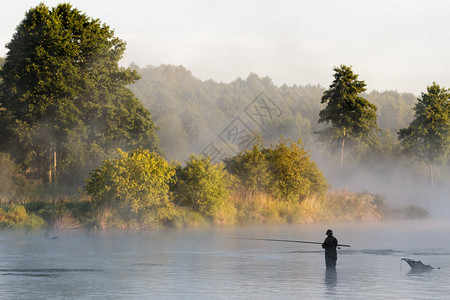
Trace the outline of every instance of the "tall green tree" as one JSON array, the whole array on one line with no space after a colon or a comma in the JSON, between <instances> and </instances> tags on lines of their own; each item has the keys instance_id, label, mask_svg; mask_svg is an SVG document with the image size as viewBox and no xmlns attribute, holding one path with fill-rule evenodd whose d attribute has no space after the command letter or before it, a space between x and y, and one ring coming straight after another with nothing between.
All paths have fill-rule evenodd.
<instances>
[{"instance_id":1,"label":"tall green tree","mask_svg":"<svg viewBox=\"0 0 450 300\"><path fill-rule=\"evenodd\" d=\"M400 129L398 133L402 145L407 153L430 165L430 176L431 184L433 184L433 165L446 164L450 150L450 90L441 87L433 81L432 85L427 87L427 93L422 93L421 99L419 99L414 108L415 113L414 119L410 124L408 128Z\"/></svg>"},{"instance_id":2,"label":"tall green tree","mask_svg":"<svg viewBox=\"0 0 450 300\"><path fill-rule=\"evenodd\" d=\"M357 146L361 146L377 142L376 134L378 130L377 121L376 106L359 95L366 90L366 85L364 81L358 80L358 75L353 73L351 67L342 65L339 67L334 67L334 79L328 90L325 91L321 99L321 103L326 103L326 107L320 111L318 123L331 123L331 126L319 132L320 138L324 141L328 141L332 144L336 142L341 143L341 155L339 167L339 174L341 174L343 162L345 142L348 140Z\"/></svg>"},{"instance_id":3,"label":"tall green tree","mask_svg":"<svg viewBox=\"0 0 450 300\"><path fill-rule=\"evenodd\" d=\"M61 4L51 9L42 4L27 11L25 17L18 27L12 39L7 45L8 50L0 76L3 82L0 86L1 103L6 110L0 124L1 150L10 152L30 173L40 177L46 177L50 182L58 174L59 180L67 183L73 179L78 179L77 183L102 161L114 153L116 148L120 147L126 151L141 146L152 151L158 150L158 141L154 124L149 113L127 87L140 78L136 72L117 66L125 50L125 42L114 36L113 30L98 20L87 16L69 4Z\"/></svg>"}]
</instances>

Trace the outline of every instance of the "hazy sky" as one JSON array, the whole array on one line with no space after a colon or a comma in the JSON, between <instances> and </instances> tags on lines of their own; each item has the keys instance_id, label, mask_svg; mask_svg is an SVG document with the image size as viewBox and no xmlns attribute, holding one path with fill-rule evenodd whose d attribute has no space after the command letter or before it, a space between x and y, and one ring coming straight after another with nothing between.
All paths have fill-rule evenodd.
<instances>
[{"instance_id":1,"label":"hazy sky","mask_svg":"<svg viewBox=\"0 0 450 300\"><path fill-rule=\"evenodd\" d=\"M141 66L167 64L182 65L192 71L193 75L203 80L210 79L217 81L229 82L239 77L246 78L251 72L271 77L275 84L319 84L327 88L332 81L333 67L341 64L352 65L354 70L366 83L369 90L395 90L420 94L434 81L450 89L450 1L411 0L407 1L384 0L274 1L207 1L95 0L71 0L71 4L91 17L98 18L115 30L115 35L126 41L128 46L121 65L128 66L131 61ZM2 1L0 13L0 56L6 56L4 45L9 42L17 26L24 17L26 11L42 2L51 7L63 1L28 0Z\"/></svg>"}]
</instances>

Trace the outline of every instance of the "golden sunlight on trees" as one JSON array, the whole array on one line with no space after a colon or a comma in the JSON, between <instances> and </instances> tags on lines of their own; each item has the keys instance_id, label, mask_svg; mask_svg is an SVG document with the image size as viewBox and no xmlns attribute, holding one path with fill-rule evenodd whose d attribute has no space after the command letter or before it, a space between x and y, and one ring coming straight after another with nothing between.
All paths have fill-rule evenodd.
<instances>
[{"instance_id":1,"label":"golden sunlight on trees","mask_svg":"<svg viewBox=\"0 0 450 300\"><path fill-rule=\"evenodd\" d=\"M85 189L87 193L92 199L94 205L102 211L108 210L112 210L116 212L125 220L135 219L143 221L153 221L155 223L160 223L169 222L173 213L173 206L169 198L169 184L175 172L175 167L158 154L140 149L132 151L129 154L118 149L119 158L104 161L101 166L93 171L88 179Z\"/></svg>"}]
</instances>

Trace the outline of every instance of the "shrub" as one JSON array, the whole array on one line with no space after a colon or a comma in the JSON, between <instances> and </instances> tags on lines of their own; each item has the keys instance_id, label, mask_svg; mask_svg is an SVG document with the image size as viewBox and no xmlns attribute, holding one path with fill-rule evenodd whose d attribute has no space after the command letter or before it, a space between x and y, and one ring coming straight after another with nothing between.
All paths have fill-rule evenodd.
<instances>
[{"instance_id":1,"label":"shrub","mask_svg":"<svg viewBox=\"0 0 450 300\"><path fill-rule=\"evenodd\" d=\"M0 209L0 227L5 229L10 228L24 228L28 230L32 229L36 229L41 227L45 225L45 221L40 217L32 213L28 213L23 205L10 204L6 205L5 203Z\"/></svg>"},{"instance_id":2,"label":"shrub","mask_svg":"<svg viewBox=\"0 0 450 300\"><path fill-rule=\"evenodd\" d=\"M313 193L324 195L328 188L326 180L321 172L315 162L311 161L309 153L304 149L304 145L300 139L295 143L289 140L282 139L274 148L270 148L265 151L267 159L269 162L273 180L270 189L273 195L278 198L283 198L292 202L300 202ZM291 144L287 145L288 141Z\"/></svg>"},{"instance_id":3,"label":"shrub","mask_svg":"<svg viewBox=\"0 0 450 300\"><path fill-rule=\"evenodd\" d=\"M0 202L10 201L19 202L16 200L39 196L40 198L43 194L44 186L40 180L31 179L26 177L24 173L11 157L10 154L4 153L0 153Z\"/></svg>"},{"instance_id":4,"label":"shrub","mask_svg":"<svg viewBox=\"0 0 450 300\"><path fill-rule=\"evenodd\" d=\"M327 195L327 201L326 208L329 212L328 215L341 220L380 220L382 216L377 206L380 200L379 196L374 195L366 192L356 193L345 190L334 190Z\"/></svg>"},{"instance_id":5,"label":"shrub","mask_svg":"<svg viewBox=\"0 0 450 300\"><path fill-rule=\"evenodd\" d=\"M245 151L226 161L228 171L237 176L244 187L253 192L257 191L270 193L273 197L290 201L296 203L303 201L308 195L315 194L324 196L328 188L326 180L316 164L311 160L309 155L300 139L295 143L289 140L281 139L279 143L273 148L264 148L260 151L256 145L252 150Z\"/></svg>"},{"instance_id":6,"label":"shrub","mask_svg":"<svg viewBox=\"0 0 450 300\"><path fill-rule=\"evenodd\" d=\"M172 179L175 173L175 167L158 154L141 149L135 150L129 153L124 152L118 149L119 159L105 160L102 165L91 173L87 181L85 190L92 200L95 206L101 209L112 209L117 211L121 217L127 220L143 218L158 223L162 223L167 222L170 218L174 208L169 199L169 183ZM148 216L150 212L154 215L152 217Z\"/></svg>"},{"instance_id":7,"label":"shrub","mask_svg":"<svg viewBox=\"0 0 450 300\"><path fill-rule=\"evenodd\" d=\"M243 185L251 192L264 191L270 186L271 176L269 169L269 164L263 151L259 150L257 144L250 150L244 151L225 161L227 170L232 174L235 174L240 180Z\"/></svg>"},{"instance_id":8,"label":"shrub","mask_svg":"<svg viewBox=\"0 0 450 300\"><path fill-rule=\"evenodd\" d=\"M82 198L76 199L67 197L59 200L50 202L48 201L28 201L23 204L28 213L34 214L45 220L50 227L65 228L72 228L80 226L82 224L87 224L93 222L92 209L92 202Z\"/></svg>"},{"instance_id":9,"label":"shrub","mask_svg":"<svg viewBox=\"0 0 450 300\"><path fill-rule=\"evenodd\" d=\"M0 153L0 179L1 177L0 184L0 200L4 199L8 199L15 194L15 188L13 178L18 173L18 169L16 165L12 159L11 159L9 154L4 153Z\"/></svg>"},{"instance_id":10,"label":"shrub","mask_svg":"<svg viewBox=\"0 0 450 300\"><path fill-rule=\"evenodd\" d=\"M190 207L199 212L208 219L212 220L216 217L223 202L229 198L229 188L232 182L230 174L224 170L224 164L212 164L209 158L192 155L188 160L185 167L179 166L176 171L175 184L172 185L172 190L174 193L176 203L180 205Z\"/></svg>"}]
</instances>

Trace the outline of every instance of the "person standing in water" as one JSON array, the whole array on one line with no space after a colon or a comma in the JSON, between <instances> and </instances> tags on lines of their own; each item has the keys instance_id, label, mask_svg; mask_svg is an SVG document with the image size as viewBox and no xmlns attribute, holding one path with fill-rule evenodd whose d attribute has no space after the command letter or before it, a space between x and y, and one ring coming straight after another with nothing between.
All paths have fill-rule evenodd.
<instances>
[{"instance_id":1,"label":"person standing in water","mask_svg":"<svg viewBox=\"0 0 450 300\"><path fill-rule=\"evenodd\" d=\"M325 256L326 268L334 268L336 267L337 255L337 251L338 241L333 235L333 231L329 228L326 233L327 236L322 244L322 248L326 249L325 250Z\"/></svg>"}]
</instances>

